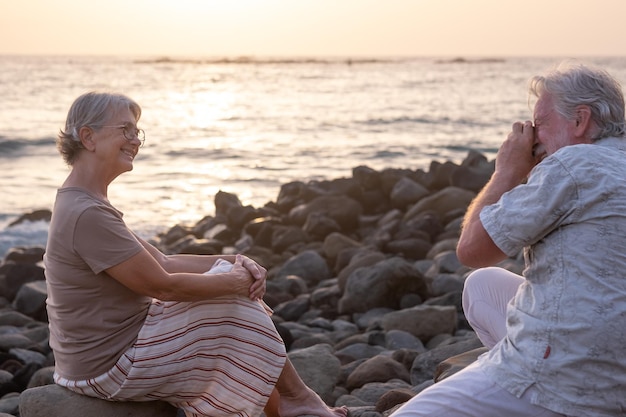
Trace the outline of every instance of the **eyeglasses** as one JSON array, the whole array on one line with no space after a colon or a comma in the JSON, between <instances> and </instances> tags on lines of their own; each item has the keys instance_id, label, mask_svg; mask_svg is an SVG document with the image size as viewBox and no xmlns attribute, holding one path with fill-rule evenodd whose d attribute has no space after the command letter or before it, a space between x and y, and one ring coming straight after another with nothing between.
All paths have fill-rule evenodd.
<instances>
[{"instance_id":1,"label":"eyeglasses","mask_svg":"<svg viewBox=\"0 0 626 417\"><path fill-rule=\"evenodd\" d=\"M143 129L139 129L135 126L131 124L125 124L127 125L104 126L97 126L103 128L116 128L123 129L123 134L126 140L131 141L136 138L141 142L139 146L143 146L145 141L145 133Z\"/></svg>"}]
</instances>

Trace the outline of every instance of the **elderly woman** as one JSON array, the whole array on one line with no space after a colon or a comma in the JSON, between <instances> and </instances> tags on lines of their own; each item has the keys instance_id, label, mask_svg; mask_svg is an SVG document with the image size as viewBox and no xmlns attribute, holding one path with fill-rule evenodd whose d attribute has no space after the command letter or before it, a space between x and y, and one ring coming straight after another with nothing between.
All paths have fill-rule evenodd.
<instances>
[{"instance_id":1,"label":"elderly woman","mask_svg":"<svg viewBox=\"0 0 626 417\"><path fill-rule=\"evenodd\" d=\"M120 212L107 200L108 185L122 173L133 170L133 161L144 141L144 132L136 126L142 112L139 105L124 95L90 92L79 97L70 108L65 127L58 137L58 148L71 171L56 196L44 261L48 291L47 305L50 327L50 344L54 352L56 365L54 377L56 383L81 394L116 401L164 400L184 410L187 416L258 416L264 411L267 416L291 417L305 414L326 417L344 417L348 411L344 408L329 408L300 378L286 356L284 345L261 299L265 291L266 270L251 259L241 256L165 255L128 229Z\"/></svg>"}]
</instances>

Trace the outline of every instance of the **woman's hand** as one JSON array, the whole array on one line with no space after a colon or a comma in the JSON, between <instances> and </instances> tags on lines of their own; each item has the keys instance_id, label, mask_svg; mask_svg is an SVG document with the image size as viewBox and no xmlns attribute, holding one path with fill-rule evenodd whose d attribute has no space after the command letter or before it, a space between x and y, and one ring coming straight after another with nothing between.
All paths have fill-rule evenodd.
<instances>
[{"instance_id":1,"label":"woman's hand","mask_svg":"<svg viewBox=\"0 0 626 417\"><path fill-rule=\"evenodd\" d=\"M262 299L266 291L266 284L267 270L263 267L251 259L239 254L236 257L236 264L240 261L243 268L247 270L252 277L253 281L249 288L249 295L252 300Z\"/></svg>"}]
</instances>

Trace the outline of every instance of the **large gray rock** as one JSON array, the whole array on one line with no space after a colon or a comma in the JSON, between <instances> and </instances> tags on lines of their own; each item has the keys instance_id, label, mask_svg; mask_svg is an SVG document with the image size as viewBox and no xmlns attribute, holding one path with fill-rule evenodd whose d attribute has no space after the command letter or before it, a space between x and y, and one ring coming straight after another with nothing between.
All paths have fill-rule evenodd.
<instances>
[{"instance_id":1,"label":"large gray rock","mask_svg":"<svg viewBox=\"0 0 626 417\"><path fill-rule=\"evenodd\" d=\"M341 314L365 312L371 309L381 307L398 308L402 296L408 293L415 293L425 298L427 294L426 284L421 273L410 263L401 257L395 257L382 261L372 266L359 268L350 274L346 283L344 294L339 303L338 309Z\"/></svg>"},{"instance_id":2,"label":"large gray rock","mask_svg":"<svg viewBox=\"0 0 626 417\"><path fill-rule=\"evenodd\" d=\"M388 349L393 351L401 349L408 349L416 351L421 353L426 350L422 341L411 333L402 330L398 330L394 329L386 332L385 339L385 347Z\"/></svg>"},{"instance_id":3,"label":"large gray rock","mask_svg":"<svg viewBox=\"0 0 626 417\"><path fill-rule=\"evenodd\" d=\"M322 248L325 255L331 264L334 264L337 258L342 251L348 249L352 248L353 249L362 247L361 243L340 233L335 232L328 235L324 240Z\"/></svg>"},{"instance_id":4,"label":"large gray rock","mask_svg":"<svg viewBox=\"0 0 626 417\"><path fill-rule=\"evenodd\" d=\"M420 305L415 307L391 312L382 317L381 324L385 331L396 330L403 330L426 342L436 335L441 333L452 334L456 328L457 324L457 312L455 306L438 306Z\"/></svg>"},{"instance_id":5,"label":"large gray rock","mask_svg":"<svg viewBox=\"0 0 626 417\"><path fill-rule=\"evenodd\" d=\"M363 267L369 267L387 258L383 253L370 248L366 248L355 251L355 253L348 263L338 274L338 284L341 290L344 291L349 276L356 270Z\"/></svg>"},{"instance_id":6,"label":"large gray rock","mask_svg":"<svg viewBox=\"0 0 626 417\"><path fill-rule=\"evenodd\" d=\"M12 263L35 264L43 260L43 256L45 252L45 248L41 246L34 246L30 247L15 247L10 249L5 256L4 261L6 263L12 262Z\"/></svg>"},{"instance_id":7,"label":"large gray rock","mask_svg":"<svg viewBox=\"0 0 626 417\"><path fill-rule=\"evenodd\" d=\"M289 321L297 321L302 315L308 311L310 303L310 294L301 294L292 300L286 301L274 307L274 314L281 317L283 319Z\"/></svg>"},{"instance_id":8,"label":"large gray rock","mask_svg":"<svg viewBox=\"0 0 626 417\"><path fill-rule=\"evenodd\" d=\"M488 348L484 347L480 347L448 358L437 365L434 376L435 382L438 382L460 371L472 363L476 361L478 357L484 353L488 352Z\"/></svg>"},{"instance_id":9,"label":"large gray rock","mask_svg":"<svg viewBox=\"0 0 626 417\"><path fill-rule=\"evenodd\" d=\"M488 161L485 156L475 151L471 150L462 164L451 176L450 181L451 185L477 192L488 182L495 169L495 161Z\"/></svg>"},{"instance_id":10,"label":"large gray rock","mask_svg":"<svg viewBox=\"0 0 626 417\"><path fill-rule=\"evenodd\" d=\"M429 190L422 185L406 177L403 177L395 184L390 195L391 205L396 208L403 209L410 205L415 203L429 194Z\"/></svg>"},{"instance_id":11,"label":"large gray rock","mask_svg":"<svg viewBox=\"0 0 626 417\"><path fill-rule=\"evenodd\" d=\"M0 295L6 298L7 300L12 301L23 284L35 281L45 280L44 269L40 266L34 264L12 263L6 263L1 265L0 266Z\"/></svg>"},{"instance_id":12,"label":"large gray rock","mask_svg":"<svg viewBox=\"0 0 626 417\"><path fill-rule=\"evenodd\" d=\"M282 253L288 250L288 249L297 253L299 247L303 245L308 239L305 232L300 227L294 226L284 226L276 226L272 228L271 247L275 253Z\"/></svg>"},{"instance_id":13,"label":"large gray rock","mask_svg":"<svg viewBox=\"0 0 626 417\"><path fill-rule=\"evenodd\" d=\"M284 277L294 275L303 279L309 287L313 287L323 280L331 278L331 273L325 259L315 250L306 250L289 259L279 270L276 277Z\"/></svg>"},{"instance_id":14,"label":"large gray rock","mask_svg":"<svg viewBox=\"0 0 626 417\"><path fill-rule=\"evenodd\" d=\"M408 383L399 379L395 379L387 382L374 382L366 384L363 386L352 391L351 394L369 404L376 404L378 401L384 394L393 389L410 389L411 387Z\"/></svg>"},{"instance_id":15,"label":"large gray rock","mask_svg":"<svg viewBox=\"0 0 626 417\"><path fill-rule=\"evenodd\" d=\"M421 354L416 357L410 371L411 385L418 385L427 380L433 380L437 375L436 370L440 363L447 359L482 347L482 344L478 338L474 336L453 344L439 346L431 350Z\"/></svg>"},{"instance_id":16,"label":"large gray rock","mask_svg":"<svg viewBox=\"0 0 626 417\"><path fill-rule=\"evenodd\" d=\"M321 344L310 347L291 351L288 356L303 381L325 401L328 402L331 397L340 373L340 362L334 354L332 346L325 344Z\"/></svg>"},{"instance_id":17,"label":"large gray rock","mask_svg":"<svg viewBox=\"0 0 626 417\"><path fill-rule=\"evenodd\" d=\"M78 416L101 417L176 417L178 412L176 408L167 403L159 401L143 402L112 402L80 395L55 384L28 389L22 392L19 398L19 412L21 417L57 417Z\"/></svg>"},{"instance_id":18,"label":"large gray rock","mask_svg":"<svg viewBox=\"0 0 626 417\"><path fill-rule=\"evenodd\" d=\"M380 354L386 350L383 346L376 345L372 345L368 343L360 343L353 343L336 351L335 356L344 364L352 363L359 360L371 358Z\"/></svg>"},{"instance_id":19,"label":"large gray rock","mask_svg":"<svg viewBox=\"0 0 626 417\"><path fill-rule=\"evenodd\" d=\"M29 348L35 344L32 340L25 336L20 333L8 333L0 332L0 350L4 351L8 351L14 348Z\"/></svg>"},{"instance_id":20,"label":"large gray rock","mask_svg":"<svg viewBox=\"0 0 626 417\"><path fill-rule=\"evenodd\" d=\"M340 232L341 229L335 220L327 216L323 213L313 212L308 215L305 223L302 228L307 234L315 240L322 240L331 233Z\"/></svg>"},{"instance_id":21,"label":"large gray rock","mask_svg":"<svg viewBox=\"0 0 626 417\"><path fill-rule=\"evenodd\" d=\"M408 209L404 216L405 221L416 217L420 214L429 211L435 212L441 217L454 210L465 210L477 193L457 187L447 187L435 193L422 199Z\"/></svg>"},{"instance_id":22,"label":"large gray rock","mask_svg":"<svg viewBox=\"0 0 626 417\"><path fill-rule=\"evenodd\" d=\"M288 217L291 223L302 226L305 222L310 213L317 212L323 213L328 217L332 219L340 226L342 231L353 231L358 225L358 220L363 211L362 206L356 201L348 196L340 195L324 195L314 198L311 202L294 207L289 213Z\"/></svg>"},{"instance_id":23,"label":"large gray rock","mask_svg":"<svg viewBox=\"0 0 626 417\"><path fill-rule=\"evenodd\" d=\"M40 386L50 385L54 383L53 377L55 368L54 366L48 366L38 370L33 374L28 383L27 388L32 388Z\"/></svg>"},{"instance_id":24,"label":"large gray rock","mask_svg":"<svg viewBox=\"0 0 626 417\"><path fill-rule=\"evenodd\" d=\"M410 383L410 378L409 371L403 365L386 355L380 354L365 361L356 367L356 368L349 376L347 380L346 387L350 390L361 387L367 383L378 382L386 382L396 378Z\"/></svg>"},{"instance_id":25,"label":"large gray rock","mask_svg":"<svg viewBox=\"0 0 626 417\"><path fill-rule=\"evenodd\" d=\"M19 312L40 321L46 321L46 306L47 290L45 281L40 280L40 281L29 282L21 286L13 302L13 308Z\"/></svg>"}]
</instances>

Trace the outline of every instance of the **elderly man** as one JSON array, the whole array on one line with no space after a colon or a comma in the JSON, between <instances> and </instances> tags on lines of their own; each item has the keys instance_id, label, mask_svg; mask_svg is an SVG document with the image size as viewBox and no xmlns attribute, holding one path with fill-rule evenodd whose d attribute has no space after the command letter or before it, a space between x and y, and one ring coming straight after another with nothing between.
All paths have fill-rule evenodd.
<instances>
[{"instance_id":1,"label":"elderly man","mask_svg":"<svg viewBox=\"0 0 626 417\"><path fill-rule=\"evenodd\" d=\"M467 210L457 249L458 258L464 265L479 268L467 277L463 298L463 306L468 320L489 351L464 370L420 393L394 413L392 417L441 416L509 417L522 416L626 416L626 180L626 149L623 94L619 83L604 70L581 65L566 65L531 80L529 93L537 99L534 109L534 122L516 122L497 154L495 173ZM523 248L526 266L523 277L493 266L508 256L516 256Z\"/></svg>"}]
</instances>

